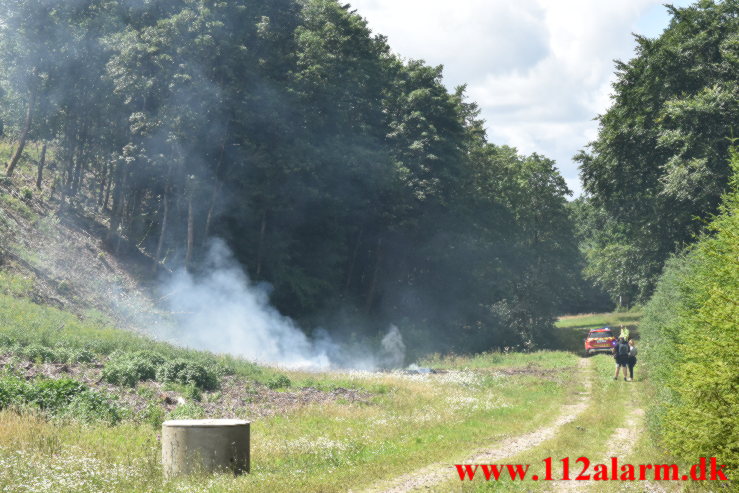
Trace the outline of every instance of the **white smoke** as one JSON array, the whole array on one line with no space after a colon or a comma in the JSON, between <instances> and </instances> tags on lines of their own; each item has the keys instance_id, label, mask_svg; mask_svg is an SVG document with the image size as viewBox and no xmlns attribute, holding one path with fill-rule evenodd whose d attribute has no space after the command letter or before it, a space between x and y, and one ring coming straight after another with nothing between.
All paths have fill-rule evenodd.
<instances>
[{"instance_id":1,"label":"white smoke","mask_svg":"<svg viewBox=\"0 0 739 493\"><path fill-rule=\"evenodd\" d=\"M406 352L406 348L401 334L399 330L395 325L392 324L388 332L383 338L381 342L382 349L381 354L381 364L387 368L395 368L402 367L404 364Z\"/></svg>"},{"instance_id":2,"label":"white smoke","mask_svg":"<svg viewBox=\"0 0 739 493\"><path fill-rule=\"evenodd\" d=\"M405 358L405 347L398 327L392 326L381 342L382 348L378 357L370 351L350 351L335 342L325 330L317 330L313 338L308 338L292 319L281 314L269 304L269 286L253 284L222 240L214 239L210 243L202 274L192 274L183 269L175 273L162 287L163 297L177 321L176 328L170 336L177 344L203 350L231 354L259 362L275 364L285 367L312 369L350 368L371 370L380 367L396 367L402 365Z\"/></svg>"}]
</instances>

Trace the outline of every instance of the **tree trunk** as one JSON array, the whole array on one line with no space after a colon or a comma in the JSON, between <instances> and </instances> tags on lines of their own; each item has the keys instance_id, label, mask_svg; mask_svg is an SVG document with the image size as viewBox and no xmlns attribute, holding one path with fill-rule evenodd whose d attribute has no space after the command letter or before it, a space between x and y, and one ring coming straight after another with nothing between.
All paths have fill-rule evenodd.
<instances>
[{"instance_id":1,"label":"tree trunk","mask_svg":"<svg viewBox=\"0 0 739 493\"><path fill-rule=\"evenodd\" d=\"M370 282L370 286L367 294L365 310L368 315L372 308L376 287L378 274L380 267L382 256L382 240L378 238L376 253L376 260L375 267L373 271L372 278Z\"/></svg>"},{"instance_id":2,"label":"tree trunk","mask_svg":"<svg viewBox=\"0 0 739 493\"><path fill-rule=\"evenodd\" d=\"M262 214L259 239L258 244L257 259L257 263L255 277L258 279L261 273L262 263L263 248L265 235L266 231L267 221L267 213L265 209Z\"/></svg>"},{"instance_id":3,"label":"tree trunk","mask_svg":"<svg viewBox=\"0 0 739 493\"><path fill-rule=\"evenodd\" d=\"M108 165L109 170L108 175L105 193L105 195L102 206L102 211L107 210L111 191L111 185L113 181L112 170L112 166Z\"/></svg>"},{"instance_id":4,"label":"tree trunk","mask_svg":"<svg viewBox=\"0 0 739 493\"><path fill-rule=\"evenodd\" d=\"M194 235L194 216L192 192L188 196L188 209L187 232L187 242L186 257L185 261L186 269L189 270L191 266L192 257L193 253Z\"/></svg>"},{"instance_id":5,"label":"tree trunk","mask_svg":"<svg viewBox=\"0 0 739 493\"><path fill-rule=\"evenodd\" d=\"M120 225L123 208L123 202L124 200L123 193L125 177L122 162L119 161L116 166L114 173L110 181L115 181L115 188L113 192L113 199L110 223L108 235L108 240L111 240L118 232L118 228Z\"/></svg>"},{"instance_id":6,"label":"tree trunk","mask_svg":"<svg viewBox=\"0 0 739 493\"><path fill-rule=\"evenodd\" d=\"M71 191L71 189L75 165L74 160L74 156L76 152L75 142L73 142L71 136L67 137L68 143L68 150L69 156L65 167L62 171L61 184L62 189L59 210L62 211L66 205L67 198Z\"/></svg>"},{"instance_id":7,"label":"tree trunk","mask_svg":"<svg viewBox=\"0 0 739 493\"><path fill-rule=\"evenodd\" d=\"M45 140L42 147L41 153L38 165L38 170L37 175L36 186L39 191L42 187L43 171L45 164L46 153L47 149L47 144Z\"/></svg>"},{"instance_id":8,"label":"tree trunk","mask_svg":"<svg viewBox=\"0 0 739 493\"><path fill-rule=\"evenodd\" d=\"M19 160L23 152L31 126L33 112L33 108L35 104L36 96L36 91L32 90L30 99L27 110L24 126L19 139L19 144L7 165L6 170L6 174L9 178L13 174Z\"/></svg>"},{"instance_id":9,"label":"tree trunk","mask_svg":"<svg viewBox=\"0 0 739 493\"><path fill-rule=\"evenodd\" d=\"M157 270L160 262L164 243L167 230L167 225L169 212L168 197L169 192L168 191L169 186L167 182L164 189L163 198L163 212L161 225L160 234L155 255L155 260L154 267L155 271Z\"/></svg>"},{"instance_id":10,"label":"tree trunk","mask_svg":"<svg viewBox=\"0 0 739 493\"><path fill-rule=\"evenodd\" d=\"M100 177L100 181L98 189L98 195L97 204L99 211L102 206L104 198L105 188L107 179L108 169L108 163L105 159L102 169Z\"/></svg>"},{"instance_id":11,"label":"tree trunk","mask_svg":"<svg viewBox=\"0 0 739 493\"><path fill-rule=\"evenodd\" d=\"M219 195L222 188L222 178L224 165L224 156L227 137L228 139L228 125L224 134L219 153L218 163L216 169L211 198L206 219L202 243L204 244L208 240L210 227L212 222L214 210L218 195Z\"/></svg>"},{"instance_id":12,"label":"tree trunk","mask_svg":"<svg viewBox=\"0 0 739 493\"><path fill-rule=\"evenodd\" d=\"M213 216L215 204L218 196L222 188L222 182L216 177L216 183L213 184L213 189L210 202L205 225L203 239L203 245L207 240L209 235L209 231L211 224Z\"/></svg>"},{"instance_id":13,"label":"tree trunk","mask_svg":"<svg viewBox=\"0 0 739 493\"><path fill-rule=\"evenodd\" d=\"M363 229L360 229L357 238L350 263L343 292L343 295L346 296L350 287L354 271L363 234Z\"/></svg>"}]
</instances>

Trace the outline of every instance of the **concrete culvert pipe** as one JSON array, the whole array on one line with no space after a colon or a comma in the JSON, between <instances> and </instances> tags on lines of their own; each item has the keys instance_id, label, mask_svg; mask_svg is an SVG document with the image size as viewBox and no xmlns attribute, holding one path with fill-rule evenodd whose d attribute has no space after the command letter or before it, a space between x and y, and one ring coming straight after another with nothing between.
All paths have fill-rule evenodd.
<instances>
[{"instance_id":1,"label":"concrete culvert pipe","mask_svg":"<svg viewBox=\"0 0 739 493\"><path fill-rule=\"evenodd\" d=\"M169 477L197 472L233 471L234 474L248 473L250 469L250 422L232 419L204 419L202 420L175 420L165 421L162 426L162 460L165 477Z\"/></svg>"}]
</instances>

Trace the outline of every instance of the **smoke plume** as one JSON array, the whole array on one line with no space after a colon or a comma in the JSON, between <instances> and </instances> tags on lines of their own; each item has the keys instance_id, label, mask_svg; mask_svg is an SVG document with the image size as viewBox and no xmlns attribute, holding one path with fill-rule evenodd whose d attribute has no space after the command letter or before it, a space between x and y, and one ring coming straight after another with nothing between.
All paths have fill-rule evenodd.
<instances>
[{"instance_id":1,"label":"smoke plume","mask_svg":"<svg viewBox=\"0 0 739 493\"><path fill-rule=\"evenodd\" d=\"M177 344L203 350L231 354L259 362L275 364L285 367L312 369L350 368L371 370L380 367L396 367L403 364L405 357L405 347L398 327L392 326L381 342L379 354L366 350L352 350L335 342L325 330L317 330L311 339L290 318L282 315L269 303L269 285L252 283L225 243L218 238L210 242L205 262L197 275L181 269L162 285L163 298L177 321L169 337Z\"/></svg>"}]
</instances>

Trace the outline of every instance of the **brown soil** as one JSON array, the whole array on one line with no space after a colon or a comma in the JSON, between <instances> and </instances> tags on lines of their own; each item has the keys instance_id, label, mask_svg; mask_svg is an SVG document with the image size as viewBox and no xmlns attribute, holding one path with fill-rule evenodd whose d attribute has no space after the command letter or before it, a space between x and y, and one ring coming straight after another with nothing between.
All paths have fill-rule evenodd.
<instances>
[{"instance_id":1,"label":"brown soil","mask_svg":"<svg viewBox=\"0 0 739 493\"><path fill-rule=\"evenodd\" d=\"M220 379L219 389L212 391L203 391L201 400L197 403L204 411L207 418L235 418L250 419L276 415L285 415L301 407L332 402L368 404L372 396L370 392L353 389L338 388L331 390L321 390L310 387L277 391L237 376L225 376ZM28 379L38 377L55 378L70 377L82 382L95 389L116 397L118 403L138 414L142 413L153 403L159 404L166 413L188 400L177 392L165 389L166 385L152 381L140 382L135 389L110 384L101 380L102 364L94 363L73 365L67 364L49 363L37 364L8 354L0 356L0 365L5 367Z\"/></svg>"}]
</instances>

